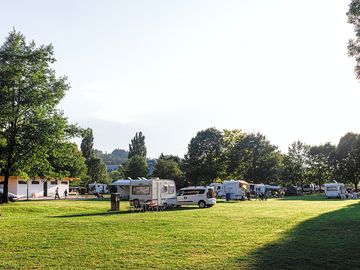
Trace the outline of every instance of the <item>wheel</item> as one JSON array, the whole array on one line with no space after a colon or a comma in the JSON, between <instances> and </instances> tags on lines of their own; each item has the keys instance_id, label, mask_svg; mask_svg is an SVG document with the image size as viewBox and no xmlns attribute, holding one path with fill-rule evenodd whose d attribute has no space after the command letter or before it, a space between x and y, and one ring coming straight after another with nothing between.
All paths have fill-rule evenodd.
<instances>
[{"instance_id":1,"label":"wheel","mask_svg":"<svg viewBox=\"0 0 360 270\"><path fill-rule=\"evenodd\" d=\"M199 205L200 208L205 208L206 207L206 203L203 201L199 201L198 205Z\"/></svg>"}]
</instances>

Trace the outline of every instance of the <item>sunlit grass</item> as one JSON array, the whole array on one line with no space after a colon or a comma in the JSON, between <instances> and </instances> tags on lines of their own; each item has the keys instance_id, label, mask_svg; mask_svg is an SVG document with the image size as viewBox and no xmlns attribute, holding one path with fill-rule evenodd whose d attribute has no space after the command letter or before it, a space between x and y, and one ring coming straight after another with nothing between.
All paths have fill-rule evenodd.
<instances>
[{"instance_id":1,"label":"sunlit grass","mask_svg":"<svg viewBox=\"0 0 360 270\"><path fill-rule=\"evenodd\" d=\"M222 201L212 208L184 207L178 210L160 212L130 213L126 212L128 206L127 202L121 202L121 210L119 214L109 213L110 201L46 201L18 202L0 206L0 255L0 269L177 269L223 269L258 268L258 261L264 261L269 253L269 245L277 245L288 238L290 233L297 229L304 221L314 219L322 214L343 209L358 201L320 200L316 197L304 197L296 200L271 199L266 202L255 201L227 202ZM327 242L317 238L320 248L326 248ZM351 224L352 217L348 217L346 224ZM340 215L338 224L341 228L342 215ZM312 250L302 251L311 254ZM359 218L353 215L355 220Z\"/></svg>"}]
</instances>

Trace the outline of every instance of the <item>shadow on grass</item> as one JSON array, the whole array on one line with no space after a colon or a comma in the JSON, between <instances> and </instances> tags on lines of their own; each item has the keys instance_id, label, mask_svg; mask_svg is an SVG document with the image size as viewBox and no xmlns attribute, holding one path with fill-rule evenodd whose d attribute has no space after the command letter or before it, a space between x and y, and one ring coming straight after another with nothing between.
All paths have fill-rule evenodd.
<instances>
[{"instance_id":1,"label":"shadow on grass","mask_svg":"<svg viewBox=\"0 0 360 270\"><path fill-rule=\"evenodd\" d=\"M251 264L246 267L248 269L260 270L261 269L360 269L360 261L359 257L360 249L360 202L336 211L324 214L312 219L305 221L289 232L280 240L269 244L251 254L250 259ZM239 259L240 267L241 263Z\"/></svg>"},{"instance_id":2,"label":"shadow on grass","mask_svg":"<svg viewBox=\"0 0 360 270\"><path fill-rule=\"evenodd\" d=\"M277 199L284 200L296 200L313 201L330 201L328 200L334 201L341 200L339 199L328 199L323 193L321 194L313 194L309 195L295 196L287 196Z\"/></svg>"},{"instance_id":3,"label":"shadow on grass","mask_svg":"<svg viewBox=\"0 0 360 270\"><path fill-rule=\"evenodd\" d=\"M48 216L51 218L71 218L82 217L101 216L110 216L115 215L132 214L151 213L168 212L179 211L183 211L199 209L199 207L191 207L187 206L187 207L174 208L166 210L160 211L140 211L134 212L130 210L122 211L110 211L104 212L86 213L82 213L66 215L56 216Z\"/></svg>"}]
</instances>

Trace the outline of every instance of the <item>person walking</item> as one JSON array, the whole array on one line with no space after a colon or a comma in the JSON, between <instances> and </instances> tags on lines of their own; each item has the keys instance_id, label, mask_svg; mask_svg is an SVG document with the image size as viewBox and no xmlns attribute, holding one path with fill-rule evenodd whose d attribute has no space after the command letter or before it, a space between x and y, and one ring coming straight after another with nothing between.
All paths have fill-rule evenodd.
<instances>
[{"instance_id":1,"label":"person walking","mask_svg":"<svg viewBox=\"0 0 360 270\"><path fill-rule=\"evenodd\" d=\"M68 194L67 188L66 190L65 188L64 195L65 200L66 199Z\"/></svg>"},{"instance_id":2,"label":"person walking","mask_svg":"<svg viewBox=\"0 0 360 270\"><path fill-rule=\"evenodd\" d=\"M58 199L60 199L59 194L59 188L57 187L55 191L55 200Z\"/></svg>"}]
</instances>

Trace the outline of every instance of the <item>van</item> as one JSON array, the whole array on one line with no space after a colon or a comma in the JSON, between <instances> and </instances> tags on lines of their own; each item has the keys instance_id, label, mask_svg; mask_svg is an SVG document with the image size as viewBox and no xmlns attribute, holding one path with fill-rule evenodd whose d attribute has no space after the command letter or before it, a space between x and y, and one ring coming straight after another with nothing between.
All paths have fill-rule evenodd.
<instances>
[{"instance_id":1,"label":"van","mask_svg":"<svg viewBox=\"0 0 360 270\"><path fill-rule=\"evenodd\" d=\"M180 206L183 205L198 205L200 208L211 207L216 204L216 193L213 187L205 186L190 186L192 187L188 187L180 189L177 193L177 200L176 204L178 208Z\"/></svg>"},{"instance_id":2,"label":"van","mask_svg":"<svg viewBox=\"0 0 360 270\"><path fill-rule=\"evenodd\" d=\"M216 196L219 198L224 198L225 196L224 189L224 185L221 183L210 183L209 186L214 188L215 192L216 192Z\"/></svg>"}]
</instances>

